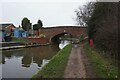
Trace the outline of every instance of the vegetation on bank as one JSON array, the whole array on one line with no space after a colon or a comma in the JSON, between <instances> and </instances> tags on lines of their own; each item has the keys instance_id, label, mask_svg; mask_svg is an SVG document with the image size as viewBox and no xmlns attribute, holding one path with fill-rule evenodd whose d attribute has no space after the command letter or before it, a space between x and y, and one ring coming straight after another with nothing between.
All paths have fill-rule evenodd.
<instances>
[{"instance_id":1,"label":"vegetation on bank","mask_svg":"<svg viewBox=\"0 0 120 80\"><path fill-rule=\"evenodd\" d=\"M15 42L20 42L25 44L32 43L30 41L25 39L21 38L12 37L12 41Z\"/></svg>"},{"instance_id":2,"label":"vegetation on bank","mask_svg":"<svg viewBox=\"0 0 120 80\"><path fill-rule=\"evenodd\" d=\"M103 52L102 51L98 52L99 51L94 48L96 47L91 48L90 49L89 44L85 44L84 46L85 52L88 56L88 57L91 61L91 62L93 65L97 74L98 74L98 77L103 78L118 78L118 67L113 64L111 60L110 62L110 59L106 58L104 55L102 55Z\"/></svg>"},{"instance_id":3,"label":"vegetation on bank","mask_svg":"<svg viewBox=\"0 0 120 80\"><path fill-rule=\"evenodd\" d=\"M120 4L119 2L114 2L116 3L112 2L111 3L107 2L101 2L97 1L99 2L89 2L84 5L81 8L81 6L77 9L75 11L76 17L75 19L77 23L78 24L82 26L86 26L87 28L88 39L90 40L91 38L96 44L98 48L99 45L99 48L103 48L104 50L109 51L108 55L114 56L114 57L117 61L118 57L118 48L117 50L118 46L118 15L119 13L118 8ZM82 41L82 38L81 39Z\"/></svg>"},{"instance_id":4,"label":"vegetation on bank","mask_svg":"<svg viewBox=\"0 0 120 80\"><path fill-rule=\"evenodd\" d=\"M64 74L64 71L68 61L68 59L72 46L70 43L69 45L68 45L61 50L51 59L49 63L44 66L38 73L33 76L32 80L34 80L36 78L41 78L39 77L46 78L62 78Z\"/></svg>"}]
</instances>

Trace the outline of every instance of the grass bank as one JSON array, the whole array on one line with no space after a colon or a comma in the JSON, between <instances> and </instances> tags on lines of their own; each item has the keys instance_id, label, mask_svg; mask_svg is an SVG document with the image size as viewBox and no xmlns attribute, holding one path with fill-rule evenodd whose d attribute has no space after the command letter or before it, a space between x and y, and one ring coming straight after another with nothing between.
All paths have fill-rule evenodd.
<instances>
[{"instance_id":1,"label":"grass bank","mask_svg":"<svg viewBox=\"0 0 120 80\"><path fill-rule=\"evenodd\" d=\"M72 46L70 43L69 45L68 45L61 50L51 59L49 63L42 68L39 72L32 77L32 80L35 80L35 78L39 78L41 75L43 79L44 78L62 78L64 74L64 71L66 67L68 60L68 59Z\"/></svg>"},{"instance_id":2,"label":"grass bank","mask_svg":"<svg viewBox=\"0 0 120 80\"><path fill-rule=\"evenodd\" d=\"M93 67L94 67L96 72L98 75L98 77L103 78L117 78L118 76L118 67L112 64L110 60L105 57L101 54L103 52L101 51L98 52L95 48L94 46L92 49L90 48L88 43L84 45L85 52L88 56L88 57L91 61L93 65Z\"/></svg>"},{"instance_id":3,"label":"grass bank","mask_svg":"<svg viewBox=\"0 0 120 80\"><path fill-rule=\"evenodd\" d=\"M12 41L15 42L20 42L26 44L31 43L31 42L25 39L21 38L12 37Z\"/></svg>"}]
</instances>

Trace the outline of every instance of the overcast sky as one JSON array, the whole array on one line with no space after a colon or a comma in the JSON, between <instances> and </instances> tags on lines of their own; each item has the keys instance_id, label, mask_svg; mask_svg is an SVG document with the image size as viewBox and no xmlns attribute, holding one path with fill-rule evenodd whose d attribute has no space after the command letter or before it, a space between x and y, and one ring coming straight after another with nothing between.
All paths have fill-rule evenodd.
<instances>
[{"instance_id":1,"label":"overcast sky","mask_svg":"<svg viewBox=\"0 0 120 80\"><path fill-rule=\"evenodd\" d=\"M21 20L25 17L27 17L31 22L33 24L37 23L37 20L40 19L43 21L43 25L46 26L63 25L75 25L76 22L72 19L75 18L75 12L74 14L75 9L76 9L80 6L84 5L88 0L87 1L85 0L56 0L58 1L54 0L2 0L0 3L0 11L1 9L0 18L1 16L0 21L0 23L4 23L8 22L13 23L16 27L21 24Z\"/></svg>"}]
</instances>

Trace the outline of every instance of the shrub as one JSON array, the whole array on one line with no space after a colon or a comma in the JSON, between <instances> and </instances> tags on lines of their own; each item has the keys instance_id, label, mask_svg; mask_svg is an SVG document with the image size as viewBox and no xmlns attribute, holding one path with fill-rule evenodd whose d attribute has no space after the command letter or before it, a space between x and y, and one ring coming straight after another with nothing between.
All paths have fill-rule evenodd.
<instances>
[{"instance_id":1,"label":"shrub","mask_svg":"<svg viewBox=\"0 0 120 80\"><path fill-rule=\"evenodd\" d=\"M40 34L39 38L40 37L41 38L45 38L46 36L44 34Z\"/></svg>"},{"instance_id":2,"label":"shrub","mask_svg":"<svg viewBox=\"0 0 120 80\"><path fill-rule=\"evenodd\" d=\"M84 36L82 34L79 39L80 41L80 42L84 40Z\"/></svg>"}]
</instances>

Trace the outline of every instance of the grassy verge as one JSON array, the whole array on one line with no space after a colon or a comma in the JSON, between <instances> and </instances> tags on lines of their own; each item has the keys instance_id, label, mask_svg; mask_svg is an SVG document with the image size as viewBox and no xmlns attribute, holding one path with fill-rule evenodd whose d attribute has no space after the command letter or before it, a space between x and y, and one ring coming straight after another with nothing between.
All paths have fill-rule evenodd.
<instances>
[{"instance_id":1,"label":"grassy verge","mask_svg":"<svg viewBox=\"0 0 120 80\"><path fill-rule=\"evenodd\" d=\"M32 80L36 79L34 78L39 78L39 76L42 76L42 78L62 78L63 77L65 68L67 64L68 58L72 47L71 43L70 45L68 45L61 50L51 59L49 63L42 68L38 73L33 76Z\"/></svg>"},{"instance_id":2,"label":"grassy verge","mask_svg":"<svg viewBox=\"0 0 120 80\"><path fill-rule=\"evenodd\" d=\"M25 44L27 44L31 42L22 38L20 38L12 37L12 41L15 42L21 42Z\"/></svg>"},{"instance_id":3,"label":"grassy verge","mask_svg":"<svg viewBox=\"0 0 120 80\"><path fill-rule=\"evenodd\" d=\"M101 53L99 52L94 48L91 49L88 44L85 44L84 46L85 52L88 56L92 63L97 73L100 78L117 78L118 76L118 67L117 67L111 63L111 61L103 56L104 55L99 54Z\"/></svg>"}]
</instances>

